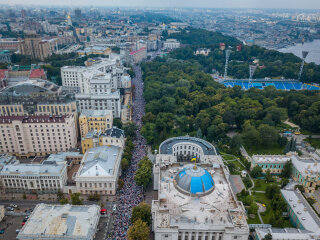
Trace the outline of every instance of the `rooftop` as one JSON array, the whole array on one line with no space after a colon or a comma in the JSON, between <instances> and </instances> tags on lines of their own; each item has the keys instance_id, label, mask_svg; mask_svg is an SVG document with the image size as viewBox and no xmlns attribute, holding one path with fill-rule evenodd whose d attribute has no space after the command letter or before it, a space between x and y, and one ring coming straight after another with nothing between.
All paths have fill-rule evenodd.
<instances>
[{"instance_id":1,"label":"rooftop","mask_svg":"<svg viewBox=\"0 0 320 240\"><path fill-rule=\"evenodd\" d=\"M161 143L160 148L159 146L160 152L160 154L171 154L173 153L172 149L175 144L184 142L197 144L198 145L202 148L204 155L217 155L217 153L215 148L213 145L206 141L201 139L187 136L183 136L185 137L176 137L168 139Z\"/></svg>"},{"instance_id":2,"label":"rooftop","mask_svg":"<svg viewBox=\"0 0 320 240\"><path fill-rule=\"evenodd\" d=\"M176 184L175 186L180 190L181 190L186 193L194 195L199 195L207 193L213 190L214 184L212 177L208 172L208 171L200 167L196 167L191 165L184 168L177 174L175 178Z\"/></svg>"},{"instance_id":3,"label":"rooftop","mask_svg":"<svg viewBox=\"0 0 320 240\"><path fill-rule=\"evenodd\" d=\"M79 206L71 205L50 205L41 203L36 206L33 212L28 220L21 230L17 237L19 239L64 239L90 240L94 237L100 215L99 213L100 207L96 205L83 205Z\"/></svg>"},{"instance_id":4,"label":"rooftop","mask_svg":"<svg viewBox=\"0 0 320 240\"><path fill-rule=\"evenodd\" d=\"M82 159L81 166L78 172L77 177L114 177L119 168L121 156L118 155L121 154L121 148L116 146L101 146L92 148L87 151Z\"/></svg>"},{"instance_id":5,"label":"rooftop","mask_svg":"<svg viewBox=\"0 0 320 240\"><path fill-rule=\"evenodd\" d=\"M31 70L31 72L29 76L29 78L40 78L44 76L45 76L45 72L44 69L35 69Z\"/></svg>"},{"instance_id":6,"label":"rooftop","mask_svg":"<svg viewBox=\"0 0 320 240\"><path fill-rule=\"evenodd\" d=\"M69 116L67 115L52 115L54 116L48 115L32 115L28 116L0 116L0 124L6 124L11 123L14 121L19 121L23 123L64 123Z\"/></svg>"},{"instance_id":7,"label":"rooftop","mask_svg":"<svg viewBox=\"0 0 320 240\"><path fill-rule=\"evenodd\" d=\"M82 110L81 113L80 117L105 117L107 115L112 115L112 111L110 110Z\"/></svg>"},{"instance_id":8,"label":"rooftop","mask_svg":"<svg viewBox=\"0 0 320 240\"><path fill-rule=\"evenodd\" d=\"M185 169L193 168L193 165L189 163L177 163L167 168L160 169L160 179L158 195L160 200L153 201L153 211L155 211L155 216L154 223L156 228L166 228L177 227L185 229L208 229L212 230L223 227L234 228L243 231L248 231L248 226L245 219L243 206L236 200L225 176L224 167L214 168L208 164L198 166L200 170L205 176L209 175L208 179L214 179L214 190L202 195L192 195L181 191L175 186L176 182L175 177L178 174L184 174ZM207 188L211 190L213 186L213 180ZM198 185L200 187L203 183Z\"/></svg>"},{"instance_id":9,"label":"rooftop","mask_svg":"<svg viewBox=\"0 0 320 240\"><path fill-rule=\"evenodd\" d=\"M66 158L71 157L82 157L83 155L78 152L58 152L60 153L52 154L48 157L46 161L56 161L58 163L65 162L66 160Z\"/></svg>"},{"instance_id":10,"label":"rooftop","mask_svg":"<svg viewBox=\"0 0 320 240\"><path fill-rule=\"evenodd\" d=\"M272 228L262 229L258 228L255 230L260 237L263 238L269 233L271 234L273 239L293 240L300 239L298 240L306 239L310 239L310 231L297 229L295 228Z\"/></svg>"},{"instance_id":11,"label":"rooftop","mask_svg":"<svg viewBox=\"0 0 320 240\"><path fill-rule=\"evenodd\" d=\"M0 170L0 175L17 174L17 175L28 176L35 176L39 177L39 175L45 175L60 176L62 172L66 165L64 164L57 164L57 162L53 161L45 161L41 164L28 164L22 163L20 164L12 163L5 165L1 171Z\"/></svg>"},{"instance_id":12,"label":"rooftop","mask_svg":"<svg viewBox=\"0 0 320 240\"><path fill-rule=\"evenodd\" d=\"M281 192L287 203L290 207L290 208L294 213L303 227L307 230L314 232L318 232L320 235L320 220L311 208L309 204L307 203L302 195L296 191L290 190L281 190Z\"/></svg>"}]
</instances>

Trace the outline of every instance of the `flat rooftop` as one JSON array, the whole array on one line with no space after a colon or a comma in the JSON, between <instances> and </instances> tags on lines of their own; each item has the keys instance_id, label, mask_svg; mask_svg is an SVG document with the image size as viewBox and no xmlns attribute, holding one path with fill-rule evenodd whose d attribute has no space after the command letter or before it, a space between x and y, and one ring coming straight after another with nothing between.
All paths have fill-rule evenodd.
<instances>
[{"instance_id":1,"label":"flat rooftop","mask_svg":"<svg viewBox=\"0 0 320 240\"><path fill-rule=\"evenodd\" d=\"M320 235L320 220L301 194L295 191L291 190L281 190L281 192L286 201L290 207L290 208L295 214L305 229L314 232L318 232Z\"/></svg>"},{"instance_id":2,"label":"flat rooftop","mask_svg":"<svg viewBox=\"0 0 320 240\"><path fill-rule=\"evenodd\" d=\"M255 162L258 163L284 163L290 160L291 158L291 156L283 155L253 155L252 157Z\"/></svg>"},{"instance_id":3,"label":"flat rooftop","mask_svg":"<svg viewBox=\"0 0 320 240\"><path fill-rule=\"evenodd\" d=\"M50 205L41 203L36 206L33 212L28 220L21 230L17 237L19 239L63 239L92 240L95 233L100 216L99 212L101 208L97 205L78 205L80 206L73 205Z\"/></svg>"},{"instance_id":4,"label":"flat rooftop","mask_svg":"<svg viewBox=\"0 0 320 240\"><path fill-rule=\"evenodd\" d=\"M215 227L228 227L246 231L248 231L248 226L245 219L244 211L239 202L237 202L228 183L222 168L214 168L203 165L202 168L206 169L212 176L214 183L214 189L212 192L205 195L193 197L180 191L175 187L175 175L191 164L186 163L184 164L176 164L167 169L160 169L159 201L153 201L153 207L156 211L154 222L156 227L161 228L177 227L185 229L192 229L197 228L214 230Z\"/></svg>"}]
</instances>

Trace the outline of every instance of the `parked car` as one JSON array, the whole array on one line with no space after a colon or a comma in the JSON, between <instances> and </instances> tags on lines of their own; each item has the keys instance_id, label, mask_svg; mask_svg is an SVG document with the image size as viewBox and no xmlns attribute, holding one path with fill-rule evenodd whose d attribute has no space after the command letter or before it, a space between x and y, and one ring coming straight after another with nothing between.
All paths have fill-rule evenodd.
<instances>
[{"instance_id":1,"label":"parked car","mask_svg":"<svg viewBox=\"0 0 320 240\"><path fill-rule=\"evenodd\" d=\"M6 229L1 229L0 232L0 234L4 234L5 230Z\"/></svg>"},{"instance_id":2,"label":"parked car","mask_svg":"<svg viewBox=\"0 0 320 240\"><path fill-rule=\"evenodd\" d=\"M113 209L113 211L116 211L117 206L118 205L114 204Z\"/></svg>"},{"instance_id":3,"label":"parked car","mask_svg":"<svg viewBox=\"0 0 320 240\"><path fill-rule=\"evenodd\" d=\"M10 204L10 207L15 208L17 208L19 206L15 204Z\"/></svg>"},{"instance_id":4,"label":"parked car","mask_svg":"<svg viewBox=\"0 0 320 240\"><path fill-rule=\"evenodd\" d=\"M20 231L20 229L16 229L16 230L17 235Z\"/></svg>"},{"instance_id":5,"label":"parked car","mask_svg":"<svg viewBox=\"0 0 320 240\"><path fill-rule=\"evenodd\" d=\"M7 207L6 210L9 211L14 211L14 208L10 207Z\"/></svg>"},{"instance_id":6,"label":"parked car","mask_svg":"<svg viewBox=\"0 0 320 240\"><path fill-rule=\"evenodd\" d=\"M23 223L20 225L24 226L25 224L25 222L21 222Z\"/></svg>"}]
</instances>

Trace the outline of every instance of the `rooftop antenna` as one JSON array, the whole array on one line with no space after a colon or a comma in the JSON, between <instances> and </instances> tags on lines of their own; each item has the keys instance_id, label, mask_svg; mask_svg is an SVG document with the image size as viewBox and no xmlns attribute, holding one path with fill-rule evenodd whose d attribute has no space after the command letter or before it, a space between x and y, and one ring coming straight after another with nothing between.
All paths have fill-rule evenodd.
<instances>
[{"instance_id":1,"label":"rooftop antenna","mask_svg":"<svg viewBox=\"0 0 320 240\"><path fill-rule=\"evenodd\" d=\"M231 51L229 48L227 51L226 49L226 58L225 67L224 76L224 80L226 80L227 74L228 64Z\"/></svg>"},{"instance_id":2,"label":"rooftop antenna","mask_svg":"<svg viewBox=\"0 0 320 240\"><path fill-rule=\"evenodd\" d=\"M298 79L300 81L302 74L305 61L306 57L307 57L309 52L307 51L302 51L302 62L300 68Z\"/></svg>"},{"instance_id":3,"label":"rooftop antenna","mask_svg":"<svg viewBox=\"0 0 320 240\"><path fill-rule=\"evenodd\" d=\"M257 67L256 65L249 65L249 83L248 88L249 90L252 80L252 78Z\"/></svg>"}]
</instances>

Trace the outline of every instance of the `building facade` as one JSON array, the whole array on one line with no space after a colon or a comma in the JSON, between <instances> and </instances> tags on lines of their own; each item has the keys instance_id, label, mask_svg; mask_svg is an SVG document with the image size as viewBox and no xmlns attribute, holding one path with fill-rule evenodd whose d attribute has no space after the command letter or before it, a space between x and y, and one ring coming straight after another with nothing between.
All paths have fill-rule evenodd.
<instances>
[{"instance_id":1,"label":"building facade","mask_svg":"<svg viewBox=\"0 0 320 240\"><path fill-rule=\"evenodd\" d=\"M164 43L164 49L171 50L178 48L180 48L180 42L175 39L167 39Z\"/></svg>"},{"instance_id":2,"label":"building facade","mask_svg":"<svg viewBox=\"0 0 320 240\"><path fill-rule=\"evenodd\" d=\"M133 64L137 64L141 62L147 58L147 47L143 47L141 48L136 51L130 52L131 63Z\"/></svg>"},{"instance_id":3,"label":"building facade","mask_svg":"<svg viewBox=\"0 0 320 240\"><path fill-rule=\"evenodd\" d=\"M63 86L67 88L72 89L76 92L75 96L77 101L79 111L92 109L93 110L111 110L113 114L113 117L120 118L125 97L120 94L120 89L131 91L131 78L125 71L125 69L121 65L119 59L115 58L111 59L99 59L93 63L86 67L65 67L61 68L62 82Z\"/></svg>"},{"instance_id":4,"label":"building facade","mask_svg":"<svg viewBox=\"0 0 320 240\"><path fill-rule=\"evenodd\" d=\"M225 240L238 239L247 240L249 235L249 229L245 219L245 210L243 204L237 201L229 182L229 173L227 168L223 164L221 156L218 155L213 145L201 139L186 136L182 137L171 138L161 143L158 154L153 168L154 178L154 190L158 190L158 200L152 200L152 217L153 221L152 228L155 234L155 240L188 240L192 239L211 240ZM190 161L196 156L197 163L195 164Z\"/></svg>"},{"instance_id":5,"label":"building facade","mask_svg":"<svg viewBox=\"0 0 320 240\"><path fill-rule=\"evenodd\" d=\"M113 120L113 116L112 111L106 110L83 110L79 118L79 125L81 138L85 137L89 131L94 131L103 132L107 129L112 128Z\"/></svg>"},{"instance_id":6,"label":"building facade","mask_svg":"<svg viewBox=\"0 0 320 240\"><path fill-rule=\"evenodd\" d=\"M0 116L0 143L1 141L0 150L1 153L9 153L21 157L26 157L44 155L68 150L76 147L77 139L75 120L73 115L60 115L56 116L42 115L36 116Z\"/></svg>"},{"instance_id":7,"label":"building facade","mask_svg":"<svg viewBox=\"0 0 320 240\"><path fill-rule=\"evenodd\" d=\"M83 153L85 153L88 149L100 146L109 146L107 145L117 146L123 149L124 149L125 145L125 137L124 132L123 130L116 127L112 127L111 129L108 129L104 132L91 131L87 133L87 135L81 139L82 154Z\"/></svg>"},{"instance_id":8,"label":"building facade","mask_svg":"<svg viewBox=\"0 0 320 240\"><path fill-rule=\"evenodd\" d=\"M263 173L265 173L269 170L271 174L281 174L283 168L285 164L289 161L291 161L293 166L292 174L292 178L300 184L304 186L306 192L311 193L315 191L317 185L320 185L320 162L316 158L310 157L300 157L295 153L289 153L286 155L252 155L252 162L251 167L260 166L262 169Z\"/></svg>"},{"instance_id":9,"label":"building facade","mask_svg":"<svg viewBox=\"0 0 320 240\"><path fill-rule=\"evenodd\" d=\"M45 161L41 164L7 164L0 172L1 181L4 188L5 192L18 193L37 193L41 194L48 193L55 193L62 189L67 181L67 167L66 163L58 163L54 161Z\"/></svg>"},{"instance_id":10,"label":"building facade","mask_svg":"<svg viewBox=\"0 0 320 240\"><path fill-rule=\"evenodd\" d=\"M32 35L27 35L23 41L19 42L19 49L21 54L29 56L34 59L38 59L42 61L43 61L49 56L52 54L52 50L49 42L47 41L43 41L39 35L34 34Z\"/></svg>"},{"instance_id":11,"label":"building facade","mask_svg":"<svg viewBox=\"0 0 320 240\"><path fill-rule=\"evenodd\" d=\"M82 194L90 194L111 195L115 195L118 185L118 181L121 171L120 165L123 151L122 148L115 146L99 146L101 147L90 148L85 154L81 162L81 165L75 179L77 191Z\"/></svg>"}]
</instances>

